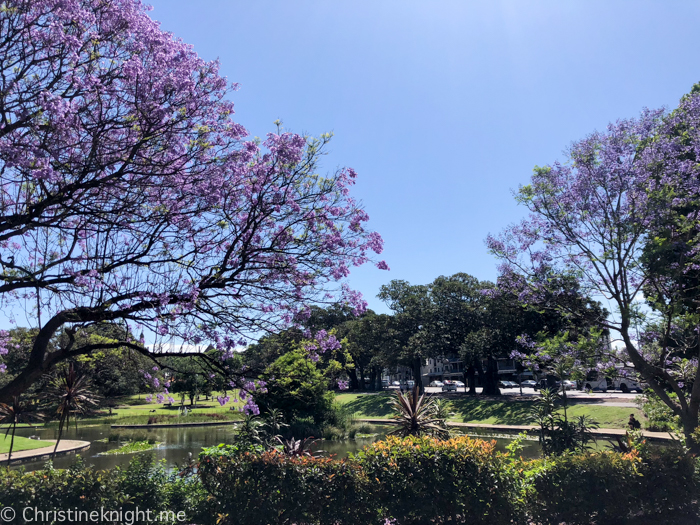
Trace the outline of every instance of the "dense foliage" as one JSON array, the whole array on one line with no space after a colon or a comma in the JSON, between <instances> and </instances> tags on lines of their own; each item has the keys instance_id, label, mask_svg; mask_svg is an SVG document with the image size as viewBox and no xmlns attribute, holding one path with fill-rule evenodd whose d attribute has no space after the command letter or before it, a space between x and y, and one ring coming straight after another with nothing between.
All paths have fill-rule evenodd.
<instances>
[{"instance_id":1,"label":"dense foliage","mask_svg":"<svg viewBox=\"0 0 700 525\"><path fill-rule=\"evenodd\" d=\"M316 139L284 131L280 125L263 140L247 139L247 131L232 119L231 86L219 75L217 62L205 62L187 45L159 27L139 0L17 0L0 6L0 303L7 314L20 307L38 331L22 370L0 389L0 402L25 391L57 363L93 352L124 348L156 359L181 353L159 343L175 338L195 350L211 344L226 352L246 342L248 337L289 325L296 316L307 315L310 302L329 302L332 297L364 309L364 301L343 282L351 267L364 264L383 249L381 236L364 228L369 216L349 194L357 173L347 168L321 177L317 164L330 135ZM119 340L76 344L85 329L100 323L131 324L135 334L146 329L157 344L148 347L126 330ZM213 359L209 364L239 379L242 374ZM0 331L0 356L8 353L8 333ZM65 335L57 351L50 351L56 334Z\"/></svg>"},{"instance_id":2,"label":"dense foliage","mask_svg":"<svg viewBox=\"0 0 700 525\"><path fill-rule=\"evenodd\" d=\"M520 285L527 283L521 296L525 302L551 292L549 276L552 272L577 278L586 294L607 297L615 310L614 316L601 316L594 322L601 328L619 335L622 345L620 349L607 348L611 360L623 364L630 363L652 390L679 418L686 438L691 443L693 430L699 425L700 393L700 338L697 328L700 322L700 303L698 299L698 263L700 259L700 178L698 172L700 153L700 93L696 86L672 113L645 110L638 119L620 120L574 143L569 149L567 162L535 167L530 184L520 188L516 199L530 211L527 219L488 239L489 248L503 261L501 283ZM553 305L571 315L578 315L569 306L570 289L553 296ZM648 308L642 312L638 301L643 297ZM694 445L694 452L700 451L699 443Z\"/></svg>"},{"instance_id":3,"label":"dense foliage","mask_svg":"<svg viewBox=\"0 0 700 525\"><path fill-rule=\"evenodd\" d=\"M455 523L492 525L509 524L549 524L588 525L592 523L656 523L663 525L697 522L698 481L696 460L676 450L657 451L644 447L624 453L598 452L527 461L494 451L495 443L459 437L444 441L429 437L389 438L368 447L354 457L342 460L290 453L257 445L222 445L204 450L200 456L199 474L171 475L147 456L134 459L128 468L102 472L77 464L67 471L48 469L31 473L0 470L0 504L21 507L98 509L124 507L125 511L137 507L186 513L186 523L248 525L314 524L319 525L383 525L388 521L397 525Z\"/></svg>"},{"instance_id":4,"label":"dense foliage","mask_svg":"<svg viewBox=\"0 0 700 525\"><path fill-rule=\"evenodd\" d=\"M267 375L269 379L266 390L254 392L254 396L256 403L263 411L280 410L288 421L300 418L313 418L316 423L321 423L327 418L327 414L332 408L334 394L328 390L325 380L314 362L310 360L302 350L298 349L280 356L267 370Z\"/></svg>"},{"instance_id":5,"label":"dense foliage","mask_svg":"<svg viewBox=\"0 0 700 525\"><path fill-rule=\"evenodd\" d=\"M182 523L177 518L177 512L185 512L179 517L185 517L189 522L208 523L207 495L197 479L169 474L162 463L156 463L151 455L137 456L125 469L99 470L85 466L79 459L70 469L56 470L49 465L45 469L27 473L20 470L1 469L0 474L0 506L12 506L18 513L13 523L23 523L21 510L28 507L44 510L78 509L82 511L123 510L125 516L139 508L153 510L151 523ZM173 519L157 520L159 512L171 510L175 513L169 515ZM96 522L104 524L122 520L115 519ZM149 523L139 520L134 523Z\"/></svg>"}]
</instances>

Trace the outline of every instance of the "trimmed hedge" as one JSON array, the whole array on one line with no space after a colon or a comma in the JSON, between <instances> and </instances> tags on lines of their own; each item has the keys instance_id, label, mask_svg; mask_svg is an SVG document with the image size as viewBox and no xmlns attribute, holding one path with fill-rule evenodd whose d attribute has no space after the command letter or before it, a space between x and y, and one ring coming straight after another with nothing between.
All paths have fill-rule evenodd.
<instances>
[{"instance_id":1,"label":"trimmed hedge","mask_svg":"<svg viewBox=\"0 0 700 525\"><path fill-rule=\"evenodd\" d=\"M135 458L128 468L100 471L79 464L65 471L50 469L29 473L0 469L0 505L46 509L77 509L84 510L145 508L187 512L187 522L208 525L384 525L391 522L400 525L459 523L491 525L511 524L644 524L700 524L697 506L698 495L697 460L674 450L624 453L603 452L524 461L494 451L495 444L463 437L442 441L431 438L390 438L373 444L354 457L342 461L329 458L291 457L259 447L220 446L204 450L200 456L199 475L182 477L167 473L162 465L148 456Z\"/></svg>"},{"instance_id":2,"label":"trimmed hedge","mask_svg":"<svg viewBox=\"0 0 700 525\"><path fill-rule=\"evenodd\" d=\"M535 522L544 524L564 522L568 525L589 525L593 520L597 523L624 523L634 518L655 516L654 523L673 523L677 517L697 513L694 502L698 497L698 486L695 474L695 458L669 450L656 452L643 460L636 452L625 454L608 452L571 456L566 455L551 459L533 461L529 464L530 470L525 477L528 512Z\"/></svg>"},{"instance_id":3,"label":"trimmed hedge","mask_svg":"<svg viewBox=\"0 0 700 525\"><path fill-rule=\"evenodd\" d=\"M17 514L14 520L8 523L23 523L21 509L32 507L41 511L66 510L97 511L99 516L101 510L133 512L137 507L141 510L150 509L156 514L165 510L184 511L189 523L204 523L210 514L207 500L208 496L197 479L188 479L168 474L162 462L156 462L151 454L134 458L126 469L97 470L92 467L86 467L79 457L70 469L60 470L54 469L50 466L42 470L26 473L21 470L0 469L0 507L12 506ZM155 519L154 523L169 523ZM170 523L177 524L180 520L174 519ZM135 521L140 524L145 522Z\"/></svg>"},{"instance_id":4,"label":"trimmed hedge","mask_svg":"<svg viewBox=\"0 0 700 525\"><path fill-rule=\"evenodd\" d=\"M495 442L487 442L463 436L443 441L433 438L406 438L388 437L383 441L372 444L356 456L354 460L370 480L376 481L372 495L382 516L394 518L402 525L429 523L433 520L479 524L508 524L517 519L518 483L504 455L495 453Z\"/></svg>"},{"instance_id":5,"label":"trimmed hedge","mask_svg":"<svg viewBox=\"0 0 700 525\"><path fill-rule=\"evenodd\" d=\"M314 523L334 525L357 525L383 523L386 518L394 518L399 525L421 524L444 521L499 525L511 523L518 518L517 495L519 485L504 455L494 453L495 444L463 437L442 441L432 438L409 438L388 437L385 441L374 443L353 458L341 460L307 457L286 457L275 451L257 452L232 446L220 446L205 450L200 457L200 475L204 486L217 500L217 514L226 516L227 522L236 525L299 524Z\"/></svg>"},{"instance_id":6,"label":"trimmed hedge","mask_svg":"<svg viewBox=\"0 0 700 525\"><path fill-rule=\"evenodd\" d=\"M225 518L225 523L247 525L324 523L343 525L370 523L376 514L374 503L371 496L372 485L359 467L351 461L309 457L287 457L276 451L257 452L232 446L220 446L204 450L200 458L199 472L204 488L216 498L215 513Z\"/></svg>"}]
</instances>

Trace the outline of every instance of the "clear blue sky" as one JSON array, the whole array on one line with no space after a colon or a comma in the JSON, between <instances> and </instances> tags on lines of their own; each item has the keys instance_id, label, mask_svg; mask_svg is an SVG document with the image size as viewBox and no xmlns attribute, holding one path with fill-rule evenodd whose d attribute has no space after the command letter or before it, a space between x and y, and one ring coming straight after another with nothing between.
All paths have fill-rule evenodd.
<instances>
[{"instance_id":1,"label":"clear blue sky","mask_svg":"<svg viewBox=\"0 0 700 525\"><path fill-rule=\"evenodd\" d=\"M564 159L563 151L572 142L614 120L638 115L643 107L673 107L700 77L700 2L577 0L528 1L290 0L151 0L153 18L189 44L205 59L220 58L222 74L242 86L232 97L237 107L237 121L258 137L273 129L273 121L280 118L288 130L316 134L332 130L335 134L324 169L351 166L360 174L355 193L371 216L370 226L382 234L390 273L369 266L354 270L349 283L362 292L374 310L387 311L376 295L380 286L396 278L423 285L440 275L467 272L481 279L496 279L496 262L484 246L484 238L523 216L524 210L516 205L510 191L527 182L533 166Z\"/></svg>"}]
</instances>

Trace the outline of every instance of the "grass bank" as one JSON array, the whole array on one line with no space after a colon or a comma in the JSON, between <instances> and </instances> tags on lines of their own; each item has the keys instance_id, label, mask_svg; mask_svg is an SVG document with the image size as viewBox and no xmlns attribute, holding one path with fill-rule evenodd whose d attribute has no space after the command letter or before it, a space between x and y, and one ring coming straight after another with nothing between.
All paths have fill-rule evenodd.
<instances>
[{"instance_id":1,"label":"grass bank","mask_svg":"<svg viewBox=\"0 0 700 525\"><path fill-rule=\"evenodd\" d=\"M26 450L30 450L52 446L55 444L51 442L37 440L16 436L15 435L13 450L12 448L13 453ZM0 435L0 454L9 452L11 440L11 435Z\"/></svg>"},{"instance_id":2,"label":"grass bank","mask_svg":"<svg viewBox=\"0 0 700 525\"><path fill-rule=\"evenodd\" d=\"M101 408L95 416L81 418L78 425L134 425L147 424L149 420L159 424L176 424L240 420L242 416L237 409L240 403L236 404L230 402L224 406L220 406L215 395L209 399L198 401L197 405L193 407L188 402L183 405L176 403L171 406L146 401L144 394L108 400L113 406L110 415L109 408ZM57 421L51 421L45 425L49 426L57 425Z\"/></svg>"},{"instance_id":3,"label":"grass bank","mask_svg":"<svg viewBox=\"0 0 700 525\"><path fill-rule=\"evenodd\" d=\"M485 424L524 425L533 424L529 419L529 414L536 401L526 401L483 399L477 396L458 399L449 399L449 410L455 414L448 420L457 422ZM601 428L623 429L627 427L630 413L634 413L636 418L643 423L647 420L638 408L607 406L601 404L583 403L573 403L569 400L568 414L569 418L585 415L595 419ZM337 395L336 400L347 407L359 418L389 418L393 415L389 401L396 394L387 392L376 394L357 394L349 393Z\"/></svg>"}]
</instances>

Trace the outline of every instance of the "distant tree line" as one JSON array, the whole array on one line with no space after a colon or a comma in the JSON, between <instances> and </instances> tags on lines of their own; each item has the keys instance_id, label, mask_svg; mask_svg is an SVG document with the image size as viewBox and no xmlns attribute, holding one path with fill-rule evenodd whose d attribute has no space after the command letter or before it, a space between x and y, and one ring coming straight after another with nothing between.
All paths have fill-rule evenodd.
<instances>
[{"instance_id":1,"label":"distant tree line","mask_svg":"<svg viewBox=\"0 0 700 525\"><path fill-rule=\"evenodd\" d=\"M587 334L599 319L608 315L600 304L588 297L581 291L575 278L551 274L549 292L534 300L523 302L510 285L506 291L490 281L482 281L463 272L450 276L440 276L428 285L413 285L403 280L395 280L381 287L379 297L391 308L392 314L378 314L370 310L356 317L350 308L339 305L324 308L312 307L310 316L297 327L263 337L255 344L248 347L243 355L244 362L251 369L264 370L282 356L298 348L309 334L322 330L330 331L342 344L340 349L321 355L316 366L323 371L331 387L340 376L347 376L350 388L360 391L381 389L381 370L398 366L410 367L422 391L421 367L428 358L459 357L464 364L464 377L471 393L475 393L477 375L481 380L484 395L499 395L497 359L508 357L517 346L518 338L524 335L539 339L568 331L572 339ZM560 308L554 308L554 297L562 296L562 291L566 292L570 309L577 315L565 315Z\"/></svg>"}]
</instances>

